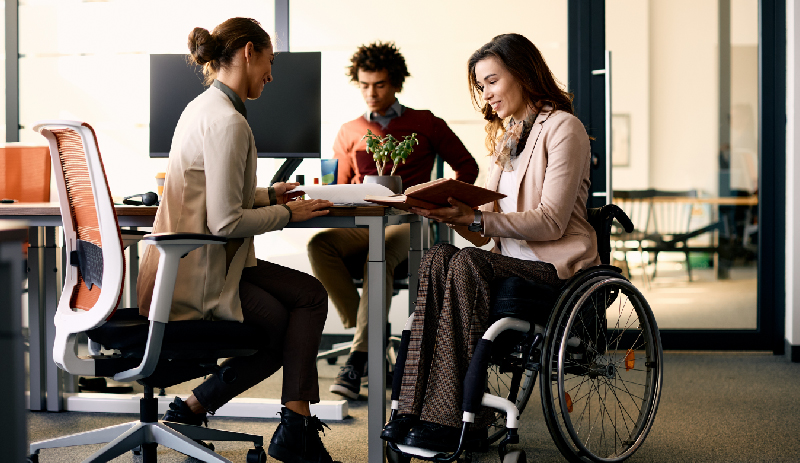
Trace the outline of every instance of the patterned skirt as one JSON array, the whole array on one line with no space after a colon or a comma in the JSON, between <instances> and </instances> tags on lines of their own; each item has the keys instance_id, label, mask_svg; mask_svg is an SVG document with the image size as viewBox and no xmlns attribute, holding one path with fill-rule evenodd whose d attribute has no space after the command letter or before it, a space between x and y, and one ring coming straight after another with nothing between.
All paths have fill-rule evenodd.
<instances>
[{"instance_id":1,"label":"patterned skirt","mask_svg":"<svg viewBox=\"0 0 800 463\"><path fill-rule=\"evenodd\" d=\"M560 288L564 281L559 279L554 266L545 262L521 260L472 247L460 249L447 243L433 246L425 255L419 269L420 282L400 396L400 413L418 415L422 420L455 427L461 427L462 383L476 346L488 327L490 312L490 283L496 279L516 276ZM492 413L485 409L476 419L476 425L487 423Z\"/></svg>"}]
</instances>

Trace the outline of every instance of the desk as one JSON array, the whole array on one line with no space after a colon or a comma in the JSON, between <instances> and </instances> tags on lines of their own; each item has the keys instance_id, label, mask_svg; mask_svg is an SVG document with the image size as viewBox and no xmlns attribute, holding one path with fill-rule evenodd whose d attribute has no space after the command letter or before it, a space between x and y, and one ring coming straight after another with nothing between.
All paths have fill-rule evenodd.
<instances>
[{"instance_id":1,"label":"desk","mask_svg":"<svg viewBox=\"0 0 800 463\"><path fill-rule=\"evenodd\" d=\"M0 446L3 450L4 460L22 462L27 456L27 434L26 415L23 398L25 393L24 374L24 356L23 339L21 331L22 263L22 244L27 238L26 224L22 221L16 222L9 221L5 223L0 222L0 351L2 355L0 359L0 397L4 398L3 411L0 415Z\"/></svg>"},{"instance_id":2,"label":"desk","mask_svg":"<svg viewBox=\"0 0 800 463\"><path fill-rule=\"evenodd\" d=\"M378 286L370 294L369 307L370 315L368 350L369 348L368 369L384 374L371 375L370 384L373 392L368 399L368 441L370 462L383 462L383 442L379 436L386 419L384 346L386 335L385 286L385 226L411 222L411 245L409 253L409 268L417 269L429 241L426 220L416 215L379 206L334 207L328 215L297 223L290 223L286 228L347 228L364 227L369 229L369 261L367 269L370 280ZM63 409L62 392L60 388L62 371L52 362L52 347L55 334L52 322L58 302L57 289L59 285L55 228L61 225L60 211L56 203L31 203L23 204L0 205L0 219L25 218L31 226L29 261L29 310L31 373L31 410L59 411ZM152 225L157 207L116 206L119 226L147 227ZM138 256L129 258L128 275L135 288L134 268L138 268ZM412 271L409 286L412 295L417 293L418 275ZM414 297L409 297L409 311L413 310ZM35 367L35 359L40 359L44 368ZM42 387L46 383L46 392Z\"/></svg>"}]
</instances>

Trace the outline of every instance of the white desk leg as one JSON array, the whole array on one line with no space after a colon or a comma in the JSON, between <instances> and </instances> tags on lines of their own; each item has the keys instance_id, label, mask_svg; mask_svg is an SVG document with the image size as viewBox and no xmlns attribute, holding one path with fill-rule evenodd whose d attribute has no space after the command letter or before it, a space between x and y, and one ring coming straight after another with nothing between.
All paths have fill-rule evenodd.
<instances>
[{"instance_id":1,"label":"white desk leg","mask_svg":"<svg viewBox=\"0 0 800 463\"><path fill-rule=\"evenodd\" d=\"M370 288L369 293L368 359L369 379L368 414L368 462L373 463L384 463L384 446L380 434L386 418L385 349L386 336L385 283L386 268L385 255L385 231L386 217L356 217L356 225L368 225L369 231L369 252L368 271Z\"/></svg>"},{"instance_id":2,"label":"white desk leg","mask_svg":"<svg viewBox=\"0 0 800 463\"><path fill-rule=\"evenodd\" d=\"M30 380L29 409L35 411L46 410L45 373L44 325L42 317L44 313L42 268L44 236L43 227L29 227L29 236L28 263L27 273L28 279L28 317L29 339L29 372Z\"/></svg>"},{"instance_id":3,"label":"white desk leg","mask_svg":"<svg viewBox=\"0 0 800 463\"><path fill-rule=\"evenodd\" d=\"M3 454L3 461L23 461L27 455L28 440L25 408L24 403L24 363L23 340L21 332L22 240L0 242L0 353L0 369L4 377L0 383L0 397L4 398L3 411L0 415L0 444Z\"/></svg>"},{"instance_id":4,"label":"white desk leg","mask_svg":"<svg viewBox=\"0 0 800 463\"><path fill-rule=\"evenodd\" d=\"M55 337L54 319L58 304L59 289L61 282L58 276L58 255L60 251L57 247L56 240L56 227L44 227L44 254L42 270L43 277L42 282L44 289L43 293L44 311L44 329L45 356L42 360L45 367L46 389L46 399L47 411L63 411L63 404L62 372L53 360L53 349Z\"/></svg>"}]
</instances>

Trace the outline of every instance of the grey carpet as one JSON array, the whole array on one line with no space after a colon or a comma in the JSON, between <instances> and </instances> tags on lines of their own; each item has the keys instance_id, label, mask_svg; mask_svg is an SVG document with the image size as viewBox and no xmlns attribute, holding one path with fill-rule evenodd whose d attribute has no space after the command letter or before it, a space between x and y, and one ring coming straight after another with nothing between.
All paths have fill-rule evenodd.
<instances>
[{"instance_id":1,"label":"grey carpet","mask_svg":"<svg viewBox=\"0 0 800 463\"><path fill-rule=\"evenodd\" d=\"M800 364L787 362L786 358L765 353L707 353L670 352L665 354L665 373L662 399L653 428L642 448L628 462L800 462ZM350 403L350 418L341 422L329 422L330 427L323 439L331 454L345 463L367 462L366 433L367 410L364 391L363 400ZM28 416L31 441L40 440L134 420L132 415L30 412ZM544 422L537 390L522 417L521 442L517 447L527 451L529 462L560 462L564 460L553 443ZM211 427L264 435L267 442L278 424L277 419L240 419L211 417ZM98 449L98 445L61 449L42 450L40 463L74 462L83 460ZM216 451L230 460L244 462L249 445L242 443L219 442ZM271 378L246 394L250 396L279 397L280 378ZM335 399L326 391L339 368L319 362L322 399ZM159 461L166 463L197 461L171 450L159 448ZM476 457L475 462L498 462L496 447L491 447L490 452ZM120 462L137 462L142 460L129 453L114 460ZM192 385L181 385L167 394L188 391Z\"/></svg>"}]
</instances>

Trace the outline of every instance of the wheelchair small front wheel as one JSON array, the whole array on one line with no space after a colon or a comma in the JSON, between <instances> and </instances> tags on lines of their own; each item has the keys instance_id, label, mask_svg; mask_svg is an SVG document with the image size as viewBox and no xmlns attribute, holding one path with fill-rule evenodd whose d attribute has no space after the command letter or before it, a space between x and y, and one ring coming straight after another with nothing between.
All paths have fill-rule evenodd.
<instances>
[{"instance_id":1,"label":"wheelchair small front wheel","mask_svg":"<svg viewBox=\"0 0 800 463\"><path fill-rule=\"evenodd\" d=\"M662 381L663 357L659 332L650 307L639 291L629 281L619 277L598 276L588 279L566 298L564 303L551 317L544 343L541 386L542 403L549 431L563 455L573 462L620 462L631 456L642 444L653 423L660 397Z\"/></svg>"}]
</instances>

